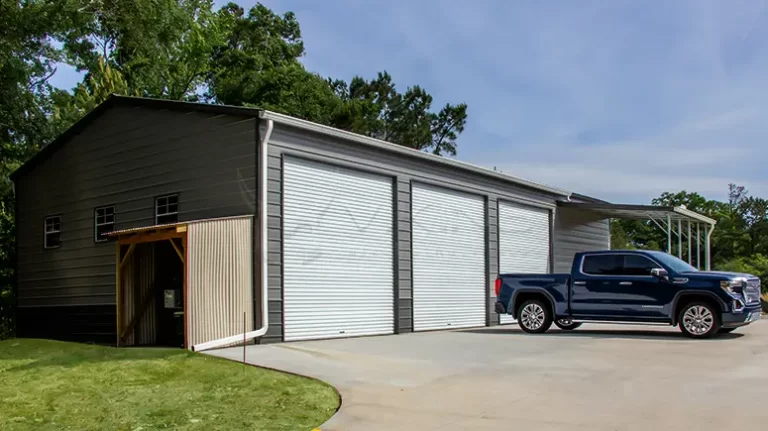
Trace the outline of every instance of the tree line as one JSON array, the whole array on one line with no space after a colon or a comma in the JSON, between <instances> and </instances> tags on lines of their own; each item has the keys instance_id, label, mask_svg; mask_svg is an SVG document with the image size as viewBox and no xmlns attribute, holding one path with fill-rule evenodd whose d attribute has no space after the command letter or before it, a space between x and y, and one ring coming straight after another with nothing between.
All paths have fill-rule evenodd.
<instances>
[{"instance_id":1,"label":"tree line","mask_svg":"<svg viewBox=\"0 0 768 431\"><path fill-rule=\"evenodd\" d=\"M279 14L260 4L247 10L232 2L216 10L213 0L0 0L0 227L0 339L12 333L14 302L14 193L8 175L39 150L109 96L115 94L263 108L388 141L438 155L456 155L458 136L463 132L467 118L467 104L461 103L433 107L433 97L418 84L401 90L386 70L368 78L356 76L349 81L320 75L306 69L300 60L306 53L297 16L290 12ZM84 75L73 89L57 89L49 82L61 64L68 64Z\"/></svg>"},{"instance_id":2,"label":"tree line","mask_svg":"<svg viewBox=\"0 0 768 431\"><path fill-rule=\"evenodd\" d=\"M761 277L763 293L768 294L768 227L768 200L750 195L744 187L733 184L728 184L728 201L709 200L695 192L681 191L676 193L666 192L651 201L652 205L671 206L684 206L688 209L715 219L716 225L711 237L711 263L712 269L748 273ZM665 250L667 245L667 232L649 220L633 220L622 219L611 221L611 249L636 249ZM687 225L684 221L683 228L684 237L682 255L684 260L688 261L687 234ZM691 253L691 262L697 264L696 239L696 230L692 228L693 245ZM677 237L673 236L671 253L678 255ZM704 250L702 241L702 269ZM702 239L705 232L702 227Z\"/></svg>"}]
</instances>

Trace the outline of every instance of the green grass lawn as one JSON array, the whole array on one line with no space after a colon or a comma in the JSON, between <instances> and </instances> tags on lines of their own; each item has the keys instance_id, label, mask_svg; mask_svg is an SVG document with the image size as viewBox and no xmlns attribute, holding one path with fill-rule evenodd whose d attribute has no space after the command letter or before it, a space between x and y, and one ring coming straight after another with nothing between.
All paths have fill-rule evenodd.
<instances>
[{"instance_id":1,"label":"green grass lawn","mask_svg":"<svg viewBox=\"0 0 768 431\"><path fill-rule=\"evenodd\" d=\"M236 363L178 349L144 348L115 348L45 340L13 339L0 342L0 430L146 430L163 429L204 430L218 429L227 430L291 430L312 429L328 419L340 405L338 395L332 387L318 381Z\"/></svg>"}]
</instances>

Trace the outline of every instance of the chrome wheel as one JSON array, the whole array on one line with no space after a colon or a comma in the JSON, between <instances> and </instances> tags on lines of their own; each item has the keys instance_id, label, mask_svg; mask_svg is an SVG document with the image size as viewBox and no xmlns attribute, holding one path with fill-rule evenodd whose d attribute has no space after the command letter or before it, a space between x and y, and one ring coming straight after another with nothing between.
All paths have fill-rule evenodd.
<instances>
[{"instance_id":1,"label":"chrome wheel","mask_svg":"<svg viewBox=\"0 0 768 431\"><path fill-rule=\"evenodd\" d=\"M531 303L524 306L520 318L523 325L527 328L531 330L537 330L543 326L545 318L545 312L539 304Z\"/></svg>"},{"instance_id":2,"label":"chrome wheel","mask_svg":"<svg viewBox=\"0 0 768 431\"><path fill-rule=\"evenodd\" d=\"M557 322L559 325L567 327L567 326L571 326L573 325L573 321L570 319L559 319Z\"/></svg>"},{"instance_id":3,"label":"chrome wheel","mask_svg":"<svg viewBox=\"0 0 768 431\"><path fill-rule=\"evenodd\" d=\"M699 305L694 305L686 310L683 316L683 325L688 332L694 335L702 335L708 333L712 328L714 324L714 317L711 311L706 307Z\"/></svg>"}]
</instances>

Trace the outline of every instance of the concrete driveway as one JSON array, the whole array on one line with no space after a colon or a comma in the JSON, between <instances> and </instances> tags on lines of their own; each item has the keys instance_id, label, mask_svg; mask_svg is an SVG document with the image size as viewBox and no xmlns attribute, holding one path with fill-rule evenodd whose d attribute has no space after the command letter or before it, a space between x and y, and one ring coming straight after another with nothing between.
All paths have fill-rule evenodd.
<instances>
[{"instance_id":1,"label":"concrete driveway","mask_svg":"<svg viewBox=\"0 0 768 431\"><path fill-rule=\"evenodd\" d=\"M526 335L515 325L498 327L361 338L288 343L247 347L247 359L250 363L315 377L334 385L342 395L342 409L320 429L325 430L497 430L501 429L560 430L729 430L762 429L768 426L768 322L762 321L717 339L698 341L683 338L676 328L587 325L573 332L552 331L543 335ZM242 347L209 352L214 355L242 361Z\"/></svg>"}]
</instances>

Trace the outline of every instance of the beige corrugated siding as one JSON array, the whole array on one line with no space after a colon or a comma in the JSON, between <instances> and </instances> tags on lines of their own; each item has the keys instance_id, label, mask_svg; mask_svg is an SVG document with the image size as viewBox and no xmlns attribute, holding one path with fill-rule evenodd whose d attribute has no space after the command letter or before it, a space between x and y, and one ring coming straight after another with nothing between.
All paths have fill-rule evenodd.
<instances>
[{"instance_id":1,"label":"beige corrugated siding","mask_svg":"<svg viewBox=\"0 0 768 431\"><path fill-rule=\"evenodd\" d=\"M188 282L188 337L189 346L253 330L253 257L252 253L253 235L253 221L251 217L208 221L188 224L187 260ZM243 323L243 313L245 313L245 329Z\"/></svg>"}]
</instances>

